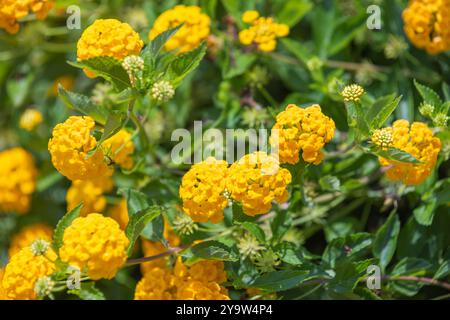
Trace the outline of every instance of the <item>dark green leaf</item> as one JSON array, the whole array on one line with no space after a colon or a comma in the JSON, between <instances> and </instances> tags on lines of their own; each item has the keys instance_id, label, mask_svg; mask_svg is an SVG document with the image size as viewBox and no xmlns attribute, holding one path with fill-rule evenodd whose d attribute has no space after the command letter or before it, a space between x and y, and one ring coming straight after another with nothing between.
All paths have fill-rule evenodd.
<instances>
[{"instance_id":1,"label":"dark green leaf","mask_svg":"<svg viewBox=\"0 0 450 320\"><path fill-rule=\"evenodd\" d=\"M190 51L180 55L175 58L170 64L167 72L172 83L175 87L178 86L182 79L186 76L198 66L206 53L206 49L207 47L206 42L202 42L200 46Z\"/></svg>"},{"instance_id":2,"label":"dark green leaf","mask_svg":"<svg viewBox=\"0 0 450 320\"><path fill-rule=\"evenodd\" d=\"M418 160L412 155L407 152L404 151L396 148L388 148L385 150L378 146L374 144L370 144L370 145L367 151L372 153L377 156L385 158L390 160L408 163L417 164L421 164L423 163Z\"/></svg>"},{"instance_id":3,"label":"dark green leaf","mask_svg":"<svg viewBox=\"0 0 450 320\"><path fill-rule=\"evenodd\" d=\"M400 222L398 217L395 211L393 211L388 218L381 228L377 231L373 245L373 252L374 256L380 260L380 265L383 272L391 260L395 252L397 244L397 240L400 229Z\"/></svg>"},{"instance_id":4,"label":"dark green leaf","mask_svg":"<svg viewBox=\"0 0 450 320\"><path fill-rule=\"evenodd\" d=\"M75 62L67 62L75 67L83 69L87 69L93 72L97 75L112 83L119 91L121 91L131 87L129 76L125 69L123 67L121 61L118 60L112 57L96 57L91 59Z\"/></svg>"},{"instance_id":5,"label":"dark green leaf","mask_svg":"<svg viewBox=\"0 0 450 320\"><path fill-rule=\"evenodd\" d=\"M252 287L261 289L272 292L284 291L295 287L309 280L329 277L324 272L317 270L306 269L304 270L288 270L276 271L264 274L258 278L252 283Z\"/></svg>"},{"instance_id":6,"label":"dark green leaf","mask_svg":"<svg viewBox=\"0 0 450 320\"><path fill-rule=\"evenodd\" d=\"M426 86L421 84L415 80L414 79L414 84L419 93L423 99L424 102L432 105L437 109L439 109L442 103L442 101L438 94L432 89Z\"/></svg>"},{"instance_id":7,"label":"dark green leaf","mask_svg":"<svg viewBox=\"0 0 450 320\"><path fill-rule=\"evenodd\" d=\"M241 226L251 233L260 243L264 243L265 241L265 234L263 230L256 224L251 222L245 221L247 222L243 222Z\"/></svg>"},{"instance_id":8,"label":"dark green leaf","mask_svg":"<svg viewBox=\"0 0 450 320\"><path fill-rule=\"evenodd\" d=\"M140 235L144 229L149 223L160 215L162 211L161 207L157 206L151 206L130 216L130 220L125 230L125 233L130 242L128 247L127 252L129 256L131 255L134 247L135 242Z\"/></svg>"},{"instance_id":9,"label":"dark green leaf","mask_svg":"<svg viewBox=\"0 0 450 320\"><path fill-rule=\"evenodd\" d=\"M183 25L184 24L181 24L173 28L167 30L161 33L152 40L147 47L143 49L142 55L144 55L149 54L151 58L156 58L161 50L165 44L175 33L179 31Z\"/></svg>"},{"instance_id":10,"label":"dark green leaf","mask_svg":"<svg viewBox=\"0 0 450 320\"><path fill-rule=\"evenodd\" d=\"M237 261L239 258L237 254L233 249L222 243L218 241L206 241L196 245L191 248L192 254L196 257L204 259L212 260L231 261Z\"/></svg>"},{"instance_id":11,"label":"dark green leaf","mask_svg":"<svg viewBox=\"0 0 450 320\"><path fill-rule=\"evenodd\" d=\"M428 200L428 201L417 208L415 208L413 212L416 220L419 224L426 226L428 226L432 224L434 215L436 210L436 198L432 198Z\"/></svg>"},{"instance_id":12,"label":"dark green leaf","mask_svg":"<svg viewBox=\"0 0 450 320\"><path fill-rule=\"evenodd\" d=\"M282 2L282 6L276 14L277 22L286 24L291 27L297 24L304 15L312 9L313 5L309 0L287 0Z\"/></svg>"},{"instance_id":13,"label":"dark green leaf","mask_svg":"<svg viewBox=\"0 0 450 320\"><path fill-rule=\"evenodd\" d=\"M329 243L322 256L322 260L331 267L334 267L339 261L344 260L348 260L357 259L362 257L369 252L370 247L372 244L372 236L367 233L356 233L345 237L336 238Z\"/></svg>"},{"instance_id":14,"label":"dark green leaf","mask_svg":"<svg viewBox=\"0 0 450 320\"><path fill-rule=\"evenodd\" d=\"M58 89L59 96L64 103L68 108L77 110L83 114L91 117L100 124L104 125L109 115L109 113L107 109L101 106L99 106L91 102L91 100L87 96L65 90L63 86L59 84Z\"/></svg>"},{"instance_id":15,"label":"dark green leaf","mask_svg":"<svg viewBox=\"0 0 450 320\"><path fill-rule=\"evenodd\" d=\"M106 300L105 296L104 295L100 290L95 287L95 282L90 282L88 283L81 283L81 288L78 290L72 290L68 291L69 294L73 294L77 295L80 299L85 300Z\"/></svg>"}]
</instances>

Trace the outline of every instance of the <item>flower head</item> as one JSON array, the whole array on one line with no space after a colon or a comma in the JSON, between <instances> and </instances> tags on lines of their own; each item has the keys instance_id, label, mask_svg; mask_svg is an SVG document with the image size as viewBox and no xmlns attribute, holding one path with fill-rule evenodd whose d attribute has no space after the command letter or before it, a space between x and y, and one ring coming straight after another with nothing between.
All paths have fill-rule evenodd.
<instances>
[{"instance_id":1,"label":"flower head","mask_svg":"<svg viewBox=\"0 0 450 320\"><path fill-rule=\"evenodd\" d=\"M173 222L174 225L173 228L182 235L188 235L192 234L198 229L198 225L193 221L191 217L185 214L178 214L175 218Z\"/></svg>"},{"instance_id":2,"label":"flower head","mask_svg":"<svg viewBox=\"0 0 450 320\"><path fill-rule=\"evenodd\" d=\"M364 93L364 88L356 84L352 84L345 87L344 88L341 93L345 101L349 102L350 101L359 102L360 98Z\"/></svg>"},{"instance_id":3,"label":"flower head","mask_svg":"<svg viewBox=\"0 0 450 320\"><path fill-rule=\"evenodd\" d=\"M268 272L274 271L276 266L278 266L281 262L279 256L271 250L267 250L263 251L255 257L254 258L253 260L259 271L263 273Z\"/></svg>"},{"instance_id":4,"label":"flower head","mask_svg":"<svg viewBox=\"0 0 450 320\"><path fill-rule=\"evenodd\" d=\"M260 251L264 249L264 248L253 235L249 233L245 233L238 241L237 248L238 246L239 251L244 259L247 257L254 258Z\"/></svg>"},{"instance_id":5,"label":"flower head","mask_svg":"<svg viewBox=\"0 0 450 320\"><path fill-rule=\"evenodd\" d=\"M30 248L33 254L33 255L38 256L43 255L47 252L50 247L50 243L48 241L41 239L37 239L31 244Z\"/></svg>"},{"instance_id":6,"label":"flower head","mask_svg":"<svg viewBox=\"0 0 450 320\"><path fill-rule=\"evenodd\" d=\"M267 213L271 209L273 200L279 203L287 201L288 197L288 193L286 189L287 185L291 183L292 178L290 172L286 169L280 167L278 162L274 157L262 152L254 152L254 153L246 155L236 162L230 167L226 186L231 198L234 200L242 203L244 213L251 216Z\"/></svg>"},{"instance_id":7,"label":"flower head","mask_svg":"<svg viewBox=\"0 0 450 320\"><path fill-rule=\"evenodd\" d=\"M281 24L275 23L273 19L269 17L261 17L257 11L252 10L250 11L246 11L242 16L242 21L246 23L251 24L249 28L242 30L239 34L239 40L244 45L248 45L255 44L260 51L269 52L275 50L277 44L276 39L280 37L286 37L289 33L289 26L285 24Z\"/></svg>"},{"instance_id":8,"label":"flower head","mask_svg":"<svg viewBox=\"0 0 450 320\"><path fill-rule=\"evenodd\" d=\"M31 247L25 247L12 256L6 267L2 283L6 294L9 299L20 300L32 300L37 298L37 295L35 291L35 285L39 278L52 274L55 270L55 264L51 261L56 261L56 255L50 248L45 255L34 255L30 248Z\"/></svg>"},{"instance_id":9,"label":"flower head","mask_svg":"<svg viewBox=\"0 0 450 320\"><path fill-rule=\"evenodd\" d=\"M183 176L181 185L179 191L179 195L183 202L183 211L191 217L196 222L206 222L209 220L216 224L223 219L223 211L228 204L228 200L224 195L228 164L224 161L209 157L204 161L193 165L189 171Z\"/></svg>"},{"instance_id":10,"label":"flower head","mask_svg":"<svg viewBox=\"0 0 450 320\"><path fill-rule=\"evenodd\" d=\"M157 36L163 32L183 24L183 26L166 42L165 47L166 50L172 50L177 49L180 54L191 50L198 46L202 41L206 39L210 33L210 24L211 22L209 16L201 12L201 8L197 6L192 6L178 5L164 12L156 19L149 35L150 40L152 40Z\"/></svg>"},{"instance_id":11,"label":"flower head","mask_svg":"<svg viewBox=\"0 0 450 320\"><path fill-rule=\"evenodd\" d=\"M127 24L115 19L98 19L84 31L77 44L77 57L79 61L105 56L112 57L120 61L122 61L127 56L139 54L144 45L138 34ZM92 77L96 75L88 70L87 75Z\"/></svg>"},{"instance_id":12,"label":"flower head","mask_svg":"<svg viewBox=\"0 0 450 320\"><path fill-rule=\"evenodd\" d=\"M388 128L378 129L374 131L373 135L372 136L372 142L377 145L381 147L382 149L386 149L392 146L393 142L393 132L392 128Z\"/></svg>"},{"instance_id":13,"label":"flower head","mask_svg":"<svg viewBox=\"0 0 450 320\"><path fill-rule=\"evenodd\" d=\"M43 119L42 115L38 110L34 109L27 109L21 116L19 123L19 126L23 129L27 130L28 131L33 131L37 125L38 126L41 122L42 123Z\"/></svg>"},{"instance_id":14,"label":"flower head","mask_svg":"<svg viewBox=\"0 0 450 320\"><path fill-rule=\"evenodd\" d=\"M86 271L91 279L96 280L103 278L110 279L114 277L118 269L123 265L127 258L126 250L128 246L129 241L117 223L112 219L96 213L92 213L84 217L76 218L69 227L65 230L63 238L63 245L60 250L60 256L62 261Z\"/></svg>"},{"instance_id":15,"label":"flower head","mask_svg":"<svg viewBox=\"0 0 450 320\"><path fill-rule=\"evenodd\" d=\"M44 276L39 278L36 282L34 289L35 293L36 293L37 297L42 298L51 295L52 291L55 286L55 282L49 277L48 276Z\"/></svg>"},{"instance_id":16,"label":"flower head","mask_svg":"<svg viewBox=\"0 0 450 320\"><path fill-rule=\"evenodd\" d=\"M19 24L19 20L25 17L30 14L34 13L39 20L43 20L47 17L48 13L54 5L55 0L23 0L19 1L15 0L2 0L0 3L0 29L5 29L9 33L14 34L18 32L20 28Z\"/></svg>"},{"instance_id":17,"label":"flower head","mask_svg":"<svg viewBox=\"0 0 450 320\"><path fill-rule=\"evenodd\" d=\"M272 129L272 134L270 140L272 147L278 149L280 163L285 163L294 164L298 163L300 152L304 161L317 165L320 164L324 156L321 150L334 136L335 124L333 120L322 113L319 105L314 105L304 109L290 103L285 110L277 115L275 124Z\"/></svg>"},{"instance_id":18,"label":"flower head","mask_svg":"<svg viewBox=\"0 0 450 320\"><path fill-rule=\"evenodd\" d=\"M35 167L32 155L22 148L13 148L0 152L0 212L16 212L20 214L26 213L29 209L31 198L31 194L35 191L36 183L37 171Z\"/></svg>"},{"instance_id":19,"label":"flower head","mask_svg":"<svg viewBox=\"0 0 450 320\"><path fill-rule=\"evenodd\" d=\"M132 55L125 57L122 63L123 68L126 70L129 76L131 83L133 84L135 83L137 78L141 77L140 73L144 70L144 59L139 56L135 55Z\"/></svg>"},{"instance_id":20,"label":"flower head","mask_svg":"<svg viewBox=\"0 0 450 320\"><path fill-rule=\"evenodd\" d=\"M402 150L409 153L422 163L418 164L399 162L380 157L379 160L381 165L387 167L386 174L389 179L395 181L400 181L407 185L416 185L422 183L430 174L436 163L437 157L441 148L441 143L439 138L433 136L432 132L425 123L415 122L411 124L405 120L396 120L391 129L387 129L392 131L392 147Z\"/></svg>"},{"instance_id":21,"label":"flower head","mask_svg":"<svg viewBox=\"0 0 450 320\"><path fill-rule=\"evenodd\" d=\"M49 141L48 148L52 158L52 163L58 171L72 181L77 180L88 180L94 177L100 177L111 176L113 172L108 166L104 160L104 155L101 150L97 150L92 156L88 157L88 152L96 146L97 142L94 136L90 134L95 125L94 120L87 116L71 116L63 123L58 124L53 130L52 137Z\"/></svg>"},{"instance_id":22,"label":"flower head","mask_svg":"<svg viewBox=\"0 0 450 320\"><path fill-rule=\"evenodd\" d=\"M408 6L403 12L404 30L410 41L418 48L424 49L430 54L438 54L442 52L450 50L450 30L449 26L450 14L450 0L410 0Z\"/></svg>"},{"instance_id":23,"label":"flower head","mask_svg":"<svg viewBox=\"0 0 450 320\"><path fill-rule=\"evenodd\" d=\"M170 100L174 96L175 92L175 91L172 85L169 81L164 80L160 80L156 82L155 82L151 88L150 93L152 98L158 102L166 102Z\"/></svg>"}]
</instances>

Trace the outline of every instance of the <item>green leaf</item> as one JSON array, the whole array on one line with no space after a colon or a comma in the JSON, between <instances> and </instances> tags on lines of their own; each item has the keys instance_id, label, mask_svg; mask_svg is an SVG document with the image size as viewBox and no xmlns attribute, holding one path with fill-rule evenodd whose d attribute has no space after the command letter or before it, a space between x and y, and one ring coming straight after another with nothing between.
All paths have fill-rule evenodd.
<instances>
[{"instance_id":1,"label":"green leaf","mask_svg":"<svg viewBox=\"0 0 450 320\"><path fill-rule=\"evenodd\" d=\"M191 250L192 254L196 257L209 260L233 261L237 261L239 258L237 253L231 248L224 244L218 241L206 241L192 247Z\"/></svg>"},{"instance_id":2,"label":"green leaf","mask_svg":"<svg viewBox=\"0 0 450 320\"><path fill-rule=\"evenodd\" d=\"M258 242L263 243L265 242L265 234L263 230L256 224L251 222L246 221L241 224L241 226L251 233L258 241Z\"/></svg>"},{"instance_id":3,"label":"green leaf","mask_svg":"<svg viewBox=\"0 0 450 320\"><path fill-rule=\"evenodd\" d=\"M234 223L239 223L247 221L251 222L255 222L257 219L256 217L252 217L247 215L243 212L242 205L236 202L233 202L232 207L233 219Z\"/></svg>"},{"instance_id":4,"label":"green leaf","mask_svg":"<svg viewBox=\"0 0 450 320\"><path fill-rule=\"evenodd\" d=\"M63 244L63 240L64 232L79 215L83 205L81 202L80 204L71 210L62 217L59 221L55 229L54 233L53 242L53 247L57 254L58 253Z\"/></svg>"},{"instance_id":5,"label":"green leaf","mask_svg":"<svg viewBox=\"0 0 450 320\"><path fill-rule=\"evenodd\" d=\"M144 230L141 232L141 236L147 239L153 241L160 242L164 240L164 220L163 215L160 215L145 226Z\"/></svg>"},{"instance_id":6,"label":"green leaf","mask_svg":"<svg viewBox=\"0 0 450 320\"><path fill-rule=\"evenodd\" d=\"M6 89L8 96L12 103L14 107L18 107L22 105L25 101L30 91L31 86L34 78L33 73L29 73L26 77L18 79L11 80L6 82Z\"/></svg>"},{"instance_id":7,"label":"green leaf","mask_svg":"<svg viewBox=\"0 0 450 320\"><path fill-rule=\"evenodd\" d=\"M127 202L127 204L128 214L130 218L139 212L150 206L149 205L147 196L143 193L134 189L128 188L123 188L118 190L118 193L122 195L126 198Z\"/></svg>"},{"instance_id":8,"label":"green leaf","mask_svg":"<svg viewBox=\"0 0 450 320\"><path fill-rule=\"evenodd\" d=\"M271 292L276 292L288 290L294 288L303 283L309 280L320 278L327 278L327 274L317 269L306 269L304 270L287 270L277 271L271 272L264 274L255 280L251 285L251 287L262 289Z\"/></svg>"},{"instance_id":9,"label":"green leaf","mask_svg":"<svg viewBox=\"0 0 450 320\"><path fill-rule=\"evenodd\" d=\"M192 71L197 68L206 53L207 46L205 40L196 48L190 51L180 55L175 58L170 64L167 72L172 83L176 87L181 81L185 77Z\"/></svg>"},{"instance_id":10,"label":"green leaf","mask_svg":"<svg viewBox=\"0 0 450 320\"><path fill-rule=\"evenodd\" d=\"M94 154L97 150L102 144L105 141L117 133L121 130L124 124L124 120L125 116L120 113L110 113L106 121L102 135L95 148L87 153L90 155Z\"/></svg>"},{"instance_id":11,"label":"green leaf","mask_svg":"<svg viewBox=\"0 0 450 320\"><path fill-rule=\"evenodd\" d=\"M374 144L370 143L368 148L367 151L377 156L385 158L390 160L408 163L415 164L422 164L422 162L418 160L412 155L407 152L404 151L396 148L388 148L385 150L378 146Z\"/></svg>"},{"instance_id":12,"label":"green leaf","mask_svg":"<svg viewBox=\"0 0 450 320\"><path fill-rule=\"evenodd\" d=\"M354 262L345 260L338 264L335 269L335 275L333 279L329 282L330 289L338 293L347 293L352 292L360 281L367 276L367 268L374 263L374 259L369 259L362 261Z\"/></svg>"},{"instance_id":13,"label":"green leaf","mask_svg":"<svg viewBox=\"0 0 450 320\"><path fill-rule=\"evenodd\" d=\"M352 260L357 259L362 257L368 253L372 244L372 236L367 233L356 233L345 237L336 238L330 242L323 253L322 260L331 267L333 268L337 265L339 261L344 260Z\"/></svg>"},{"instance_id":14,"label":"green leaf","mask_svg":"<svg viewBox=\"0 0 450 320\"><path fill-rule=\"evenodd\" d=\"M399 276L423 276L430 272L432 265L425 260L417 258L404 258L395 266L390 276L391 278L395 278ZM407 296L413 296L417 294L424 284L422 283L407 281L396 280L391 282L392 288L396 291Z\"/></svg>"},{"instance_id":15,"label":"green leaf","mask_svg":"<svg viewBox=\"0 0 450 320\"><path fill-rule=\"evenodd\" d=\"M288 0L282 2L282 7L278 11L275 16L278 23L282 23L286 24L290 27L294 26L300 21L302 17L312 9L313 5L309 0Z\"/></svg>"},{"instance_id":16,"label":"green leaf","mask_svg":"<svg viewBox=\"0 0 450 320\"><path fill-rule=\"evenodd\" d=\"M450 276L450 260L443 261L440 265L433 278L436 279L441 279L447 277L449 274Z\"/></svg>"},{"instance_id":17,"label":"green leaf","mask_svg":"<svg viewBox=\"0 0 450 320\"><path fill-rule=\"evenodd\" d=\"M95 287L95 282L91 282L87 283L81 283L80 287L82 287L78 290L69 290L68 293L77 295L80 299L85 300L106 300L105 296L104 295L100 290Z\"/></svg>"},{"instance_id":18,"label":"green leaf","mask_svg":"<svg viewBox=\"0 0 450 320\"><path fill-rule=\"evenodd\" d=\"M135 242L144 229L149 223L160 215L162 211L161 207L157 206L151 206L130 216L130 220L125 230L125 233L130 242L127 251L129 257L132 253Z\"/></svg>"},{"instance_id":19,"label":"green leaf","mask_svg":"<svg viewBox=\"0 0 450 320\"><path fill-rule=\"evenodd\" d=\"M336 176L326 175L328 176L324 176L319 179L319 183L322 189L328 191L340 191L340 181Z\"/></svg>"},{"instance_id":20,"label":"green leaf","mask_svg":"<svg viewBox=\"0 0 450 320\"><path fill-rule=\"evenodd\" d=\"M290 242L282 242L274 247L274 251L280 258L284 262L289 264L298 266L303 265L309 260L320 258L321 257L311 254L308 250L301 246L297 246Z\"/></svg>"},{"instance_id":21,"label":"green leaf","mask_svg":"<svg viewBox=\"0 0 450 320\"><path fill-rule=\"evenodd\" d=\"M371 130L381 128L392 113L393 113L401 100L402 96L395 98L394 94L385 96L378 99L373 103L366 114L365 118Z\"/></svg>"},{"instance_id":22,"label":"green leaf","mask_svg":"<svg viewBox=\"0 0 450 320\"><path fill-rule=\"evenodd\" d=\"M414 84L419 93L423 99L424 102L433 105L436 109L440 109L441 106L443 102L442 101L438 94L432 89L426 86L421 84L415 80L414 79Z\"/></svg>"},{"instance_id":23,"label":"green leaf","mask_svg":"<svg viewBox=\"0 0 450 320\"><path fill-rule=\"evenodd\" d=\"M59 96L63 102L68 108L77 110L83 114L91 117L97 122L104 125L109 115L109 111L105 108L97 105L91 102L91 100L87 96L69 91L65 90L63 86L59 83L58 90Z\"/></svg>"},{"instance_id":24,"label":"green leaf","mask_svg":"<svg viewBox=\"0 0 450 320\"><path fill-rule=\"evenodd\" d=\"M155 59L158 55L164 46L167 41L177 32L180 30L183 25L184 24L181 24L165 31L156 36L142 51L142 55L150 55L151 58Z\"/></svg>"},{"instance_id":25,"label":"green leaf","mask_svg":"<svg viewBox=\"0 0 450 320\"><path fill-rule=\"evenodd\" d=\"M311 53L308 50L306 46L298 41L293 40L288 38L284 38L280 40L282 44L285 48L287 50L291 53L301 62L305 65L307 65L307 63L312 57Z\"/></svg>"},{"instance_id":26,"label":"green leaf","mask_svg":"<svg viewBox=\"0 0 450 320\"><path fill-rule=\"evenodd\" d=\"M230 57L228 57L226 63L224 63L222 73L224 79L230 79L243 74L248 71L256 60L257 56L253 54L236 52L234 55L234 60L230 62Z\"/></svg>"},{"instance_id":27,"label":"green leaf","mask_svg":"<svg viewBox=\"0 0 450 320\"><path fill-rule=\"evenodd\" d=\"M425 226L429 226L432 224L435 212L437 207L437 203L436 198L432 198L428 200L428 201L417 208L414 209L413 213L415 218L418 223Z\"/></svg>"},{"instance_id":28,"label":"green leaf","mask_svg":"<svg viewBox=\"0 0 450 320\"><path fill-rule=\"evenodd\" d=\"M121 91L131 87L129 76L125 69L123 67L121 61L118 60L112 57L96 57L89 59L85 60L76 62L67 62L72 66L83 69L87 69L93 72L97 75L112 83L119 91Z\"/></svg>"},{"instance_id":29,"label":"green leaf","mask_svg":"<svg viewBox=\"0 0 450 320\"><path fill-rule=\"evenodd\" d=\"M375 257L379 259L381 268L383 272L391 260L395 252L396 248L398 235L400 230L400 221L397 215L395 210L394 210L380 229L377 231L373 245L373 253Z\"/></svg>"}]
</instances>

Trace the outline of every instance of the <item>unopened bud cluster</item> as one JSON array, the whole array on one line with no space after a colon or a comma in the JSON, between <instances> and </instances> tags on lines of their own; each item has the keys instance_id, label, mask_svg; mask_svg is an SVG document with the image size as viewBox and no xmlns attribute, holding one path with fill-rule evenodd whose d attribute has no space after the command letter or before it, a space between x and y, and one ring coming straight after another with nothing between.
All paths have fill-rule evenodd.
<instances>
[{"instance_id":1,"label":"unopened bud cluster","mask_svg":"<svg viewBox=\"0 0 450 320\"><path fill-rule=\"evenodd\" d=\"M174 96L175 92L175 91L172 85L169 81L164 80L160 80L153 84L152 88L151 89L151 97L158 102L164 102L168 101Z\"/></svg>"}]
</instances>

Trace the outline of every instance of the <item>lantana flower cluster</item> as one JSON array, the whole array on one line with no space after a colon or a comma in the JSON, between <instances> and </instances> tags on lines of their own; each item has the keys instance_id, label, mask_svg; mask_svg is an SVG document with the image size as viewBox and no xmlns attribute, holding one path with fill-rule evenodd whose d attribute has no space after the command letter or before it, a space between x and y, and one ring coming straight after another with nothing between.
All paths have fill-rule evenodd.
<instances>
[{"instance_id":1,"label":"lantana flower cluster","mask_svg":"<svg viewBox=\"0 0 450 320\"><path fill-rule=\"evenodd\" d=\"M26 214L30 208L31 194L35 191L37 172L32 155L22 148L13 148L0 152L0 212L16 212L20 214Z\"/></svg>"},{"instance_id":2,"label":"lantana flower cluster","mask_svg":"<svg viewBox=\"0 0 450 320\"><path fill-rule=\"evenodd\" d=\"M145 273L143 279L136 285L135 300L229 300L227 289L221 285L228 279L224 270L224 263L221 261L200 261L190 266L185 265L182 261L180 256L177 260L173 268L156 267Z\"/></svg>"},{"instance_id":3,"label":"lantana flower cluster","mask_svg":"<svg viewBox=\"0 0 450 320\"><path fill-rule=\"evenodd\" d=\"M315 105L305 108L301 108L293 104L289 104L285 110L277 115L275 124L272 129L271 141L272 147L278 148L280 162L283 163L295 164L299 162L299 158L300 152L305 162L317 165L321 163L324 155L321 149L333 138L335 129L335 124L333 120L322 113L319 105Z\"/></svg>"},{"instance_id":4,"label":"lantana flower cluster","mask_svg":"<svg viewBox=\"0 0 450 320\"><path fill-rule=\"evenodd\" d=\"M438 54L450 50L450 0L410 0L408 6L403 12L404 30L409 39L417 48L424 49L431 54Z\"/></svg>"},{"instance_id":5,"label":"lantana flower cluster","mask_svg":"<svg viewBox=\"0 0 450 320\"><path fill-rule=\"evenodd\" d=\"M265 52L270 52L275 50L277 43L277 38L284 37L289 34L289 26L285 24L279 24L274 22L273 18L269 17L261 17L257 11L252 10L250 11L246 11L242 16L242 21L245 23L250 24L249 28L240 31L239 36L240 42L244 45L256 44L258 50Z\"/></svg>"},{"instance_id":6,"label":"lantana flower cluster","mask_svg":"<svg viewBox=\"0 0 450 320\"><path fill-rule=\"evenodd\" d=\"M407 185L416 185L421 183L429 176L435 165L441 148L441 143L439 138L434 136L432 132L425 123L419 122L415 122L411 124L406 120L398 120L393 123L391 128L387 129L392 135L392 141L391 146L409 153L422 163L418 164L408 163L391 160L381 157L379 159L380 164L386 168L386 175L390 180L402 182ZM380 139L380 134L376 132L372 138L373 143L383 146L384 139Z\"/></svg>"},{"instance_id":7,"label":"lantana flower cluster","mask_svg":"<svg viewBox=\"0 0 450 320\"><path fill-rule=\"evenodd\" d=\"M168 40L165 45L165 50L172 50L177 49L180 54L191 50L195 48L210 35L210 24L211 22L209 16L201 12L201 8L197 6L192 6L178 5L164 12L156 19L152 28L149 34L149 39L152 40L161 33L169 29L174 28L182 24L183 24L182 28Z\"/></svg>"},{"instance_id":8,"label":"lantana flower cluster","mask_svg":"<svg viewBox=\"0 0 450 320\"><path fill-rule=\"evenodd\" d=\"M80 274L86 274L91 280L108 279L113 278L126 261L127 255L126 251L129 244L129 240L119 226L117 222L110 218L95 213L82 217L77 217L64 231L63 242L58 254L50 246L51 229L43 225L34 225L28 229L24 229L13 242L10 259L4 270L1 270L0 279L0 298L32 300L40 298L51 293L51 286L54 281L55 274L63 272L64 268L69 267L80 270ZM30 244L31 239L35 240Z\"/></svg>"},{"instance_id":9,"label":"lantana flower cluster","mask_svg":"<svg viewBox=\"0 0 450 320\"><path fill-rule=\"evenodd\" d=\"M49 11L53 8L55 0L2 0L0 3L0 29L5 29L9 33L13 34L17 33L20 29L20 19L24 18L30 14L35 14L38 20L42 20L46 18Z\"/></svg>"}]
</instances>

